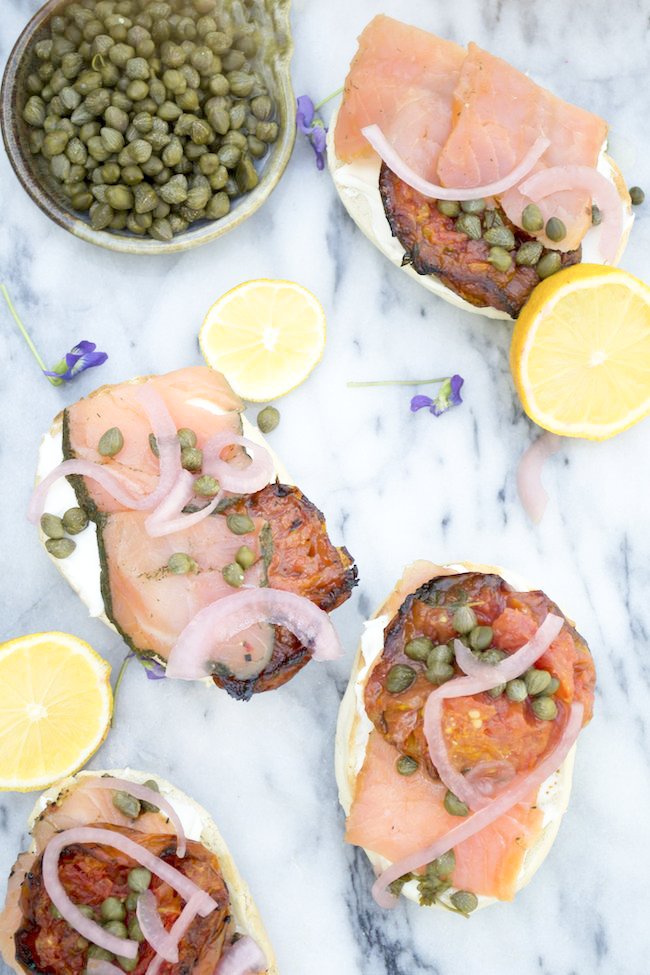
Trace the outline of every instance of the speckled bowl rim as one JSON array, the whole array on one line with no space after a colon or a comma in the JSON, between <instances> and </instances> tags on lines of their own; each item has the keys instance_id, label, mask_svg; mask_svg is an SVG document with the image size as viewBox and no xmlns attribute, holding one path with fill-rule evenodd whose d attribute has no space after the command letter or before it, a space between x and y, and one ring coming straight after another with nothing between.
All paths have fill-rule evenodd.
<instances>
[{"instance_id":1,"label":"speckled bowl rim","mask_svg":"<svg viewBox=\"0 0 650 975\"><path fill-rule=\"evenodd\" d=\"M274 0L273 17L283 36L282 48L274 60L273 68L278 87L277 93L281 123L280 136L271 151L271 155L257 187L249 193L223 218L186 231L167 242L123 235L118 232L99 231L59 203L37 179L22 146L18 130L19 122L16 111L16 79L23 59L35 33L50 16L69 0L48 0L28 22L15 43L4 70L0 92L0 127L6 151L11 165L25 191L44 213L60 226L78 238L116 252L147 255L179 253L216 239L238 226L259 209L278 183L290 159L295 139L295 100L291 81L290 66L293 49L290 20L291 0Z\"/></svg>"}]
</instances>

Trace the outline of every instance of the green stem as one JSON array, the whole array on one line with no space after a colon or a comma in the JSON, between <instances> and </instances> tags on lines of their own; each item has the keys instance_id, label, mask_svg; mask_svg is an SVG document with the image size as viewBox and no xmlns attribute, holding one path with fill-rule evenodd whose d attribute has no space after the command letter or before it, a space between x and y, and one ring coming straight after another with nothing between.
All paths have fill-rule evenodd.
<instances>
[{"instance_id":1,"label":"green stem","mask_svg":"<svg viewBox=\"0 0 650 975\"><path fill-rule=\"evenodd\" d=\"M314 111L315 113L328 102L342 93L344 89L344 86L341 87L329 95L314 106Z\"/></svg>"},{"instance_id":2,"label":"green stem","mask_svg":"<svg viewBox=\"0 0 650 975\"><path fill-rule=\"evenodd\" d=\"M131 651L129 651L125 656L120 667L113 692L113 710L111 718L111 728L115 717L118 693L129 662L132 656Z\"/></svg>"},{"instance_id":3,"label":"green stem","mask_svg":"<svg viewBox=\"0 0 650 975\"><path fill-rule=\"evenodd\" d=\"M377 381L359 382L351 381L346 384L351 388L356 388L380 386L414 386L441 383L446 381L449 377L418 380L395 380Z\"/></svg>"},{"instance_id":4,"label":"green stem","mask_svg":"<svg viewBox=\"0 0 650 975\"><path fill-rule=\"evenodd\" d=\"M47 372L47 368L27 331L24 326L12 302L5 284L0 284L0 290L15 321L29 349L43 372ZM46 377L52 385L59 385L61 382L53 377Z\"/></svg>"}]
</instances>

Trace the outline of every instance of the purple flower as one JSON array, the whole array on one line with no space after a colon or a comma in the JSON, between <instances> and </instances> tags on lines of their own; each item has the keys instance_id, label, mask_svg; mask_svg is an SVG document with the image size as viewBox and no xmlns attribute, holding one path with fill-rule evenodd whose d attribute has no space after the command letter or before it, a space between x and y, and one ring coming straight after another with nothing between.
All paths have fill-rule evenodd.
<instances>
[{"instance_id":1,"label":"purple flower","mask_svg":"<svg viewBox=\"0 0 650 975\"><path fill-rule=\"evenodd\" d=\"M306 94L298 97L297 102L296 123L300 132L307 136L316 156L316 163L319 170L324 170L325 160L327 128L321 118L317 116L313 102Z\"/></svg>"},{"instance_id":2,"label":"purple flower","mask_svg":"<svg viewBox=\"0 0 650 975\"><path fill-rule=\"evenodd\" d=\"M63 381L68 382L87 369L101 365L108 359L107 353L96 351L96 344L83 339L56 365L52 371L43 370L44 374L55 379L59 383Z\"/></svg>"},{"instance_id":3,"label":"purple flower","mask_svg":"<svg viewBox=\"0 0 650 975\"><path fill-rule=\"evenodd\" d=\"M425 395L416 395L411 400L411 411L415 412L426 407L435 416L440 416L454 406L460 405L462 401L460 391L464 381L460 375L456 374L443 381L436 397L432 398Z\"/></svg>"},{"instance_id":4,"label":"purple flower","mask_svg":"<svg viewBox=\"0 0 650 975\"><path fill-rule=\"evenodd\" d=\"M150 680L159 680L165 678L165 669L163 665L157 661L150 658L142 657L137 658L145 670L147 679Z\"/></svg>"}]
</instances>

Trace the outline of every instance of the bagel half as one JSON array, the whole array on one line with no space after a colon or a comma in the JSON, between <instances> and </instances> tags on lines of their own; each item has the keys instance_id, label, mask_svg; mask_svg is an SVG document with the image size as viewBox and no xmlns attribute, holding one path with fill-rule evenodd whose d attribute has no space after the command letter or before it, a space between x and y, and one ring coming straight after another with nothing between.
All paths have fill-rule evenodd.
<instances>
[{"instance_id":1,"label":"bagel half","mask_svg":"<svg viewBox=\"0 0 650 975\"><path fill-rule=\"evenodd\" d=\"M337 724L335 761L339 800L347 818L353 802L357 777L363 766L369 736L374 727L366 713L364 703L365 687L373 667L383 650L383 630L408 596L426 582L438 576L460 574L464 572L495 573L519 591L530 589L512 574L495 566L467 562L439 565L425 561L418 561L407 567L402 578L382 605L366 624L353 666L349 683L341 703ZM527 849L516 885L517 892L526 886L543 863L556 837L570 798L575 751L575 744L561 767L543 783L539 790L536 804L543 812L542 831L533 844ZM371 850L364 849L376 873L380 874L391 865L391 861ZM411 900L419 904L417 882L412 880L404 885L402 893ZM497 898L480 895L478 901L479 909L498 902ZM434 902L433 907L444 909L442 905Z\"/></svg>"},{"instance_id":2,"label":"bagel half","mask_svg":"<svg viewBox=\"0 0 650 975\"><path fill-rule=\"evenodd\" d=\"M30 834L46 808L61 799L85 778L95 778L107 775L141 784L152 780L156 782L162 796L172 803L181 820L187 838L198 842L217 857L223 879L228 889L230 900L230 914L234 921L237 934L251 936L265 953L268 964L265 975L279 975L272 947L250 890L238 870L227 845L210 815L202 806L167 781L151 773L127 769L121 770L95 770L83 771L52 786L39 797L28 819ZM4 909L0 917L0 951L7 965L19 975L24 975L24 970L15 959L12 924L20 923L21 913L17 905L19 888L10 886ZM34 853L36 848L33 838L27 853ZM90 821L82 825L93 825Z\"/></svg>"}]
</instances>

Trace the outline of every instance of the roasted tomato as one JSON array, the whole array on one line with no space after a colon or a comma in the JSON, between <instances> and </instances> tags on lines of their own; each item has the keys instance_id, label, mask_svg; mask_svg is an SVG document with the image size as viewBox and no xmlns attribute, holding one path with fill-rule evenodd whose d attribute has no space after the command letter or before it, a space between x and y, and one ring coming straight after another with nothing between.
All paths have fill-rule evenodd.
<instances>
[{"instance_id":1,"label":"roasted tomato","mask_svg":"<svg viewBox=\"0 0 650 975\"><path fill-rule=\"evenodd\" d=\"M168 835L149 835L125 828L96 824L103 828L119 831L164 860L195 882L215 899L219 907L205 918L197 916L179 945L179 962L175 964L163 963L159 975L212 975L222 953L222 946L230 924L228 892L222 877L217 857L199 843L188 841L186 856L182 859L175 856L176 840ZM42 879L42 857L39 857L23 883L20 902L24 920L15 935L16 959L26 971L43 975L81 975L87 967L89 943L55 913ZM125 901L130 892L127 881L128 872L137 864L120 851L95 844L74 844L64 850L59 860L59 874L67 893L74 902L94 909L98 921L100 904L109 896ZM160 914L168 930L182 912L183 900L171 887L154 876L150 888L156 896ZM140 946L135 975L144 975L154 955L153 949L144 941ZM128 911L125 922L127 926L135 915Z\"/></svg>"},{"instance_id":2,"label":"roasted tomato","mask_svg":"<svg viewBox=\"0 0 650 975\"><path fill-rule=\"evenodd\" d=\"M540 279L534 267L517 266L514 261L507 272L498 271L487 259L491 247L484 239L474 240L455 228L454 218L443 215L437 208L436 201L424 197L397 177L384 163L381 168L379 186L385 212L393 234L406 250L404 263L409 263L418 274L425 275L433 274L446 286L471 304L480 307L488 306L505 312L513 318L517 316ZM514 233L516 247L532 238L510 222L503 212L497 207L498 219ZM581 248L560 254L563 268L581 261Z\"/></svg>"},{"instance_id":3,"label":"roasted tomato","mask_svg":"<svg viewBox=\"0 0 650 975\"><path fill-rule=\"evenodd\" d=\"M513 700L504 692L495 697L487 693L445 701L443 711L444 734L450 759L458 771L470 771L482 763L506 763L517 772L530 770L555 743L561 732L567 706L576 700L585 706L585 723L591 718L596 671L587 645L559 609L542 591L517 592L497 575L468 573L434 578L408 597L386 628L384 651L370 674L365 693L366 710L374 725L391 744L423 765L434 779L438 775L430 760L424 732L422 708L435 685L426 676L427 662L411 659L404 649L413 638L428 637L434 645L450 644L459 636L451 622L457 608L470 605L476 615L477 625L491 628L489 647L507 653L518 650L531 637L549 612L562 616L566 621L557 638L537 663L535 669L547 671L558 682L552 697L558 710L555 719L540 719L535 712L535 696L526 696L522 702ZM406 690L391 693L386 687L389 670L398 663L412 668L416 676Z\"/></svg>"},{"instance_id":4,"label":"roasted tomato","mask_svg":"<svg viewBox=\"0 0 650 975\"><path fill-rule=\"evenodd\" d=\"M297 487L276 483L255 494L246 497L230 510L266 520L269 526L269 538L267 542L268 582L271 587L292 592L310 599L324 611L331 611L346 601L357 582L357 570L346 548L336 548L329 539L324 516ZM309 661L311 654L290 632L277 626L272 659L257 677L247 680L215 675L213 680L235 698L246 700L253 694L279 687L292 677Z\"/></svg>"}]
</instances>

